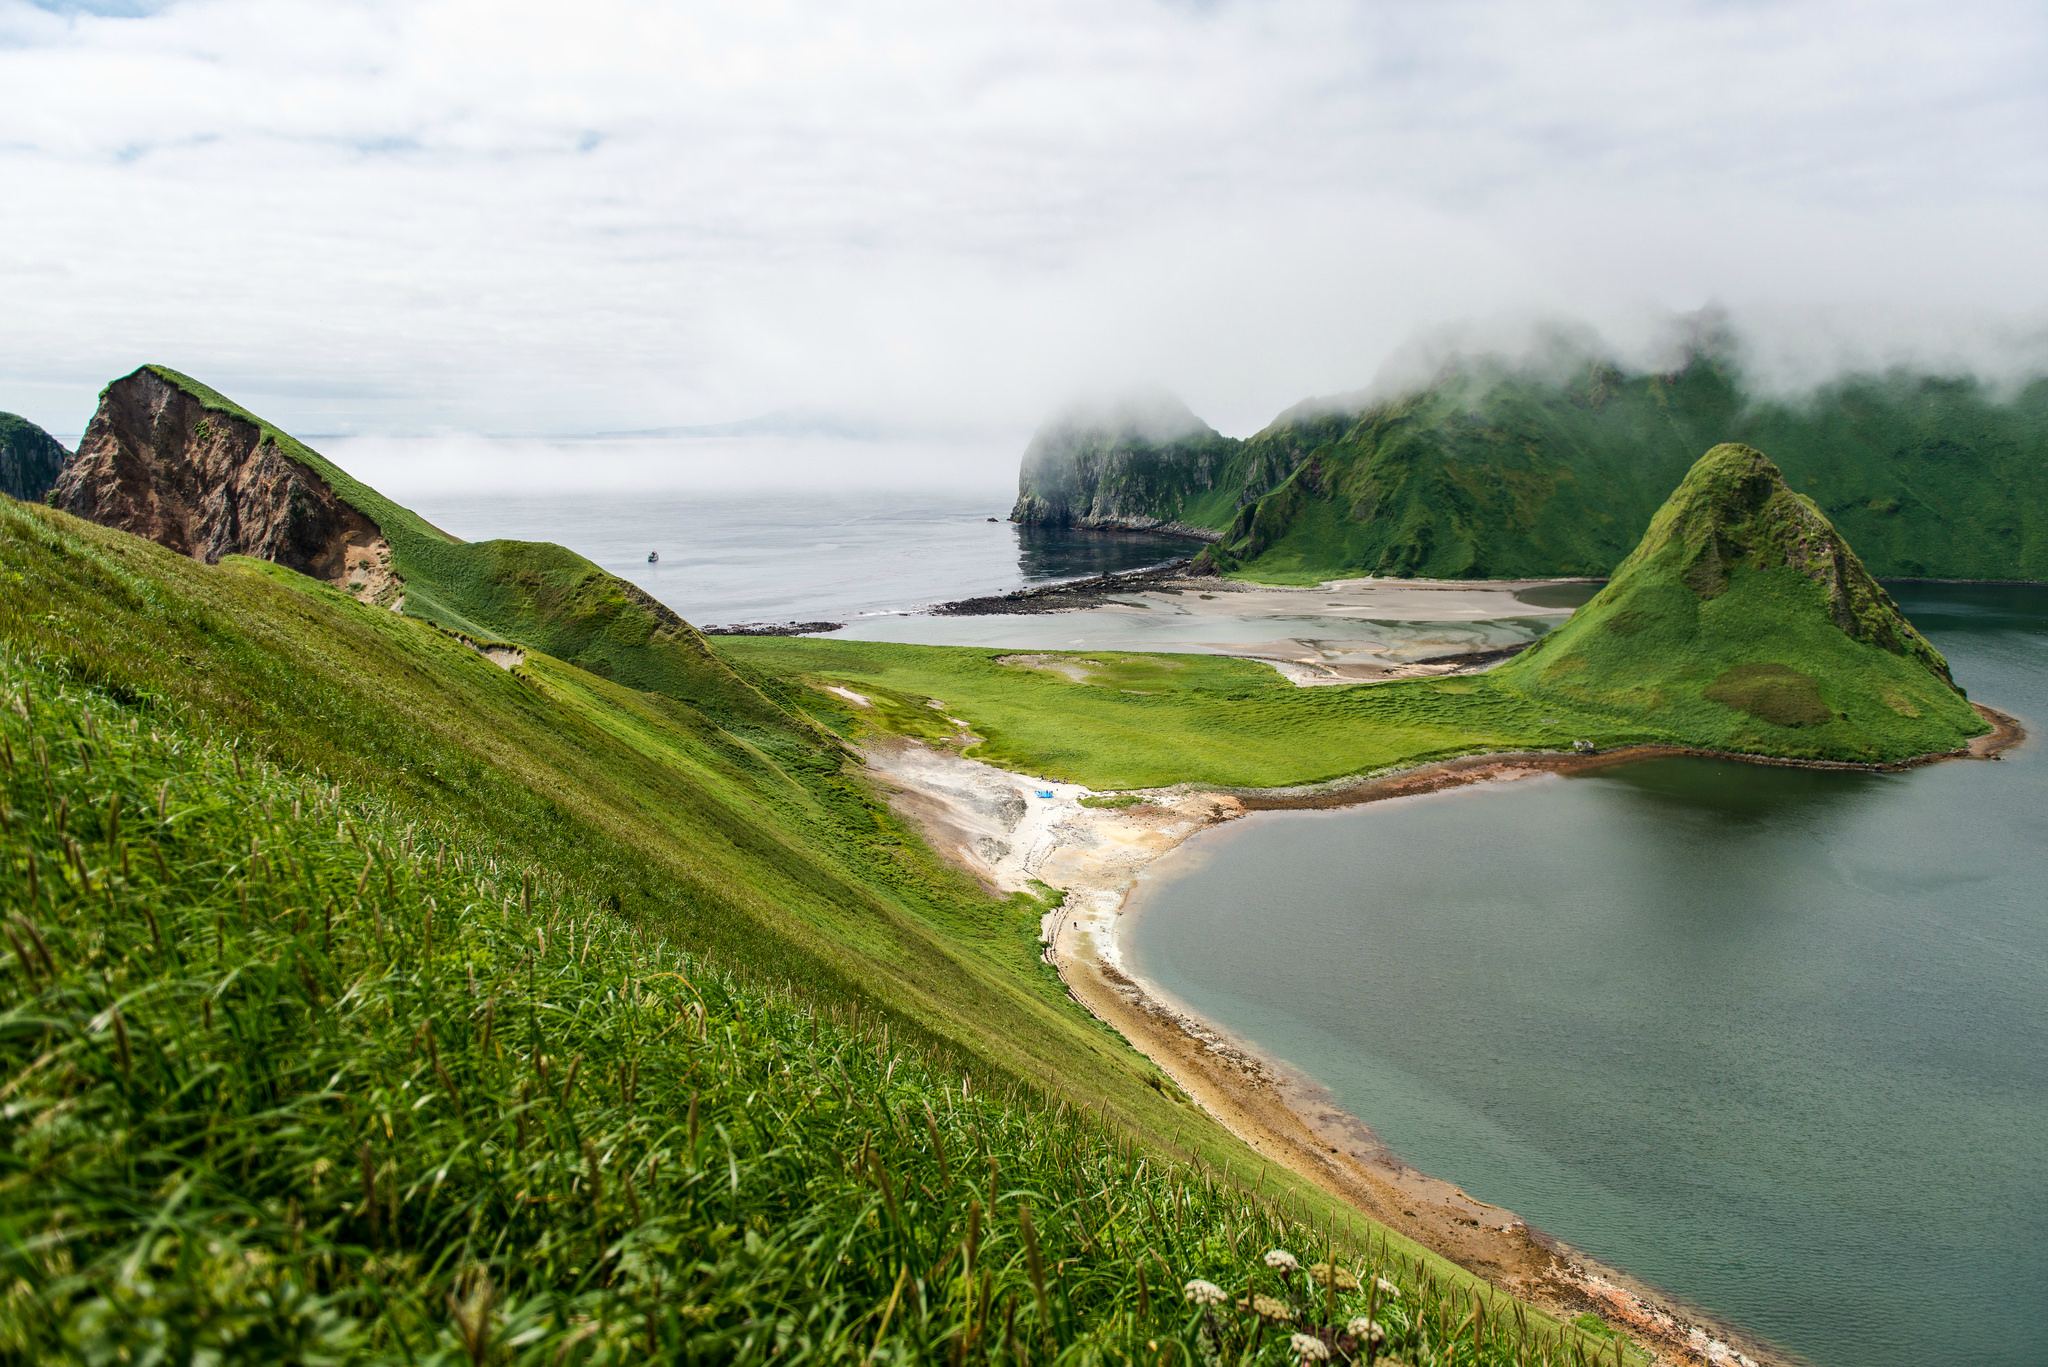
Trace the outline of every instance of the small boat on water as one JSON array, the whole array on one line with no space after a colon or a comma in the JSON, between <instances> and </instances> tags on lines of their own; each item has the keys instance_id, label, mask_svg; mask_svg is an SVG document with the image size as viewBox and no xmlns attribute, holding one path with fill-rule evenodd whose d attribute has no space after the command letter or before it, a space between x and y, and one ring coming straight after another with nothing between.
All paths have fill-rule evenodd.
<instances>
[{"instance_id":1,"label":"small boat on water","mask_svg":"<svg viewBox=\"0 0 2048 1367\"><path fill-rule=\"evenodd\" d=\"M659 555L657 551L650 550L646 558L649 564L659 563Z\"/></svg>"}]
</instances>

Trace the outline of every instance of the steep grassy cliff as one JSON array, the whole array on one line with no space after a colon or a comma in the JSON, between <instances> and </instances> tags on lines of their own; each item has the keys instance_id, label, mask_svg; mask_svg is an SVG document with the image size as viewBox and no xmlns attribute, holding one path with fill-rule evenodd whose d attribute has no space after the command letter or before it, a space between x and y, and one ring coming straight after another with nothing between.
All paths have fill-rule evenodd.
<instances>
[{"instance_id":1,"label":"steep grassy cliff","mask_svg":"<svg viewBox=\"0 0 2048 1367\"><path fill-rule=\"evenodd\" d=\"M1345 1318L1372 1309L1411 1362L1567 1362L1571 1335L1534 1316L1468 1316L1475 1282L1258 1161L1073 1003L1037 957L1038 901L996 901L938 859L879 802L837 741L786 706L804 689L715 657L553 548L454 542L204 390L197 415L162 393L164 458L202 421L240 420L379 527L405 584L404 614L278 565L229 554L216 565L56 511L0 500L0 1058L10 1123L0 1141L0 1356L10 1360L491 1361L1113 1359L1201 1353L1209 1331L1179 1290L1189 1277L1293 1299L1295 1322L1345 1352ZM1349 1288L1311 1297L1259 1261L1274 1244L1396 1279L1399 1303ZM511 635L526 654L506 669L474 648L475 626ZM1223 1307L1224 1353L1250 1346L1252 1316ZM460 615L468 639L412 612L420 599ZM611 679L549 653L554 640L611 669ZM1267 1331L1253 1360L1283 1361L1286 1336Z\"/></svg>"},{"instance_id":2,"label":"steep grassy cliff","mask_svg":"<svg viewBox=\"0 0 2048 1367\"><path fill-rule=\"evenodd\" d=\"M1458 578L1599 575L1627 552L1640 528L1701 450L1727 440L1771 450L1794 488L1815 495L1879 576L2048 579L2048 379L2002 395L1972 381L1902 373L1842 379L1794 401L1754 392L1719 354L1704 350L1675 372L1648 375L1588 361L1561 375L1535 375L1485 360L1458 362L1418 391L1379 403L1338 400L1300 405L1230 451L1178 464L1190 476L1154 501L1135 483L1123 492L1124 521L1172 515L1220 529L1222 540L1202 558L1217 569L1271 582L1304 583L1349 573Z\"/></svg>"},{"instance_id":3,"label":"steep grassy cliff","mask_svg":"<svg viewBox=\"0 0 2048 1367\"><path fill-rule=\"evenodd\" d=\"M106 387L78 454L52 495L58 506L104 525L119 527L207 560L238 553L272 560L482 642L510 640L557 656L626 685L717 710L729 725L752 724L773 738L790 720L754 684L711 655L700 635L669 608L572 551L554 544L500 540L463 543L350 476L311 448L194 379L162 366L146 366Z\"/></svg>"},{"instance_id":4,"label":"steep grassy cliff","mask_svg":"<svg viewBox=\"0 0 2048 1367\"><path fill-rule=\"evenodd\" d=\"M35 424L14 414L0 412L0 494L27 501L41 501L55 483L70 455L61 444Z\"/></svg>"}]
</instances>

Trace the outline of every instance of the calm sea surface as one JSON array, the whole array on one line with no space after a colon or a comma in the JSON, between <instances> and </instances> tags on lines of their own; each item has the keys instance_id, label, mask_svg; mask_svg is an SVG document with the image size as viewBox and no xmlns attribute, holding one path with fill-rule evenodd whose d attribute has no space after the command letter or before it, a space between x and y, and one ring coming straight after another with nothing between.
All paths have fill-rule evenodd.
<instances>
[{"instance_id":1,"label":"calm sea surface","mask_svg":"<svg viewBox=\"0 0 2048 1367\"><path fill-rule=\"evenodd\" d=\"M649 495L412 496L411 505L436 525L465 539L516 538L559 542L639 585L698 625L809 619L845 622L912 611L936 602L1008 591L1024 585L1152 565L1191 554L1199 546L1181 538L1018 528L1006 522L1008 499L894 493Z\"/></svg>"},{"instance_id":2,"label":"calm sea surface","mask_svg":"<svg viewBox=\"0 0 2048 1367\"><path fill-rule=\"evenodd\" d=\"M1138 970L1202 1014L1316 1076L1406 1160L1826 1367L2008 1366L2048 1363L2048 735L2048 588L1905 587L1897 595L1975 696L2027 719L2035 738L1999 763L1949 763L1895 775L1835 774L1676 759L1333 812L1257 815L1204 836L1158 866L1136 892L1129 950Z\"/></svg>"}]
</instances>

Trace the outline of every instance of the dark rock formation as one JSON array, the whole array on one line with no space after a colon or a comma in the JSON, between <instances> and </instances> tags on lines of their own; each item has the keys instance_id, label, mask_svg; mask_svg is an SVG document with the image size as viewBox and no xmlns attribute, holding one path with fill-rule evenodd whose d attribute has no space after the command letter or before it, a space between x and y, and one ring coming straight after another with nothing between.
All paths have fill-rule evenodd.
<instances>
[{"instance_id":1,"label":"dark rock formation","mask_svg":"<svg viewBox=\"0 0 2048 1367\"><path fill-rule=\"evenodd\" d=\"M0 493L25 501L38 502L43 500L72 456L62 445L36 425L13 414L0 413Z\"/></svg>"},{"instance_id":2,"label":"dark rock formation","mask_svg":"<svg viewBox=\"0 0 2048 1367\"><path fill-rule=\"evenodd\" d=\"M1216 530L1187 515L1191 498L1212 493L1238 444L1220 435L1170 395L1156 394L1112 403L1076 407L1040 427L1024 454L1012 520L1027 524L1164 531L1213 540Z\"/></svg>"}]
</instances>

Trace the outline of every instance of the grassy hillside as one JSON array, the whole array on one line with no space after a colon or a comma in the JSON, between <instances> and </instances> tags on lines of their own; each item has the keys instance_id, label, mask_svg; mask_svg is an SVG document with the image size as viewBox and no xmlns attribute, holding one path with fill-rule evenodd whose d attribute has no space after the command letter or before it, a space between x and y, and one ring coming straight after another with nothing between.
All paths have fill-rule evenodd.
<instances>
[{"instance_id":1,"label":"grassy hillside","mask_svg":"<svg viewBox=\"0 0 2048 1367\"><path fill-rule=\"evenodd\" d=\"M1114 507L1118 521L1175 520L1223 534L1204 560L1226 572L1270 583L1310 583L1350 573L1455 578L1598 575L1628 552L1643 525L1700 451L1723 441L1742 441L1772 452L1795 489L1812 494L1880 576L2048 579L2048 379L2006 396L1967 380L1898 373L1842 379L1794 401L1755 391L1717 352L1704 351L1670 374L1631 374L1601 362L1541 376L1486 360L1462 360L1418 392L1376 403L1350 398L1300 404L1242 443L1210 435L1154 455L1141 467L1027 455L1022 488L1061 486L1066 503Z\"/></svg>"},{"instance_id":2,"label":"grassy hillside","mask_svg":"<svg viewBox=\"0 0 2048 1367\"><path fill-rule=\"evenodd\" d=\"M1211 559L1222 569L1273 582L1311 582L1347 572L1460 578L1598 574L1626 553L1639 529L1701 449L1736 440L1771 450L1795 488L1812 493L1880 575L1973 578L2048 578L2048 382L2038 382L2006 402L1973 382L1903 374L1843 380L1795 402L1751 394L1723 362L1704 356L1672 375L1632 375L1594 364L1561 381L1474 363L1449 372L1422 392L1301 433L1286 419L1253 442L1292 441L1303 456L1277 485L1241 512Z\"/></svg>"},{"instance_id":3,"label":"grassy hillside","mask_svg":"<svg viewBox=\"0 0 2048 1367\"><path fill-rule=\"evenodd\" d=\"M1754 448L1726 443L1703 456L1656 515L1640 543L1599 594L1558 630L1496 671L1502 684L1559 704L1625 706L1717 748L1797 755L1816 747L1844 754L1881 747L1894 737L1975 734L1983 725L1951 682L1946 662L1907 621L1812 501L1788 489L1776 465Z\"/></svg>"},{"instance_id":4,"label":"grassy hillside","mask_svg":"<svg viewBox=\"0 0 2048 1367\"><path fill-rule=\"evenodd\" d=\"M775 1356L880 1359L1156 1355L1152 1345L1287 1361L1286 1336L1228 1305L1206 1315L1181 1299L1186 1278L1292 1298L1295 1321L1344 1350L1343 1325L1374 1293L1315 1294L1257 1261L1271 1244L1393 1275L1406 1294L1371 1310L1414 1363L1573 1360L1540 1317L1470 1316L1471 1281L1257 1163L1068 999L1035 956L1036 904L992 902L903 829L818 731L776 709L741 721L535 654L506 672L448 633L255 561L207 566L59 513L0 501L0 874L9 914L0 948L0 1058L11 1124L0 1152L0 1356L28 1360L168 1358L554 1362Z\"/></svg>"},{"instance_id":5,"label":"grassy hillside","mask_svg":"<svg viewBox=\"0 0 2048 1367\"><path fill-rule=\"evenodd\" d=\"M697 632L665 606L576 553L555 544L501 540L472 543L457 540L348 474L307 445L196 380L160 365L144 368L188 393L206 407L250 422L284 455L316 471L342 499L375 522L391 545L394 569L404 581L404 612L483 641L512 640L570 661L608 678L717 711L732 723L759 727L772 737L789 723L754 686L711 656Z\"/></svg>"}]
</instances>

